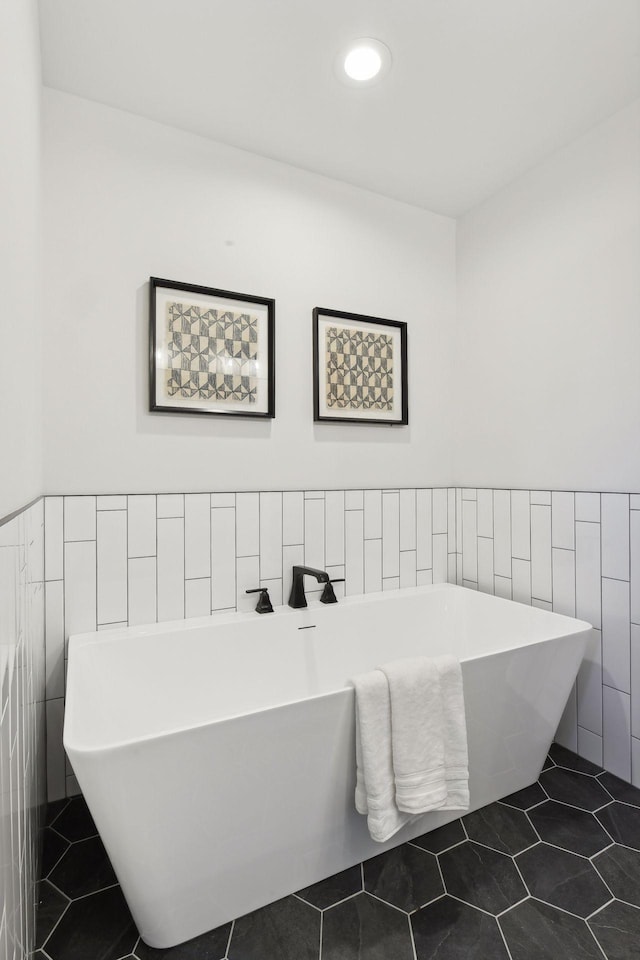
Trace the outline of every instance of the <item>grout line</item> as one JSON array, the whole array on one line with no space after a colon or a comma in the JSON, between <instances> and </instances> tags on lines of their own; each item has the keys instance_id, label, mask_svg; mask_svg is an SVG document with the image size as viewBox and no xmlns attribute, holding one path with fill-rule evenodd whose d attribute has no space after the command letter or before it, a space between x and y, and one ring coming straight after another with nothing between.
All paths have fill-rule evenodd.
<instances>
[{"instance_id":1,"label":"grout line","mask_svg":"<svg viewBox=\"0 0 640 960\"><path fill-rule=\"evenodd\" d=\"M456 847L468 842L468 838L464 838L455 843L437 852L437 854L419 845L415 841L407 841L408 844L424 852L436 857L436 858L443 854L448 852Z\"/></svg>"},{"instance_id":2,"label":"grout line","mask_svg":"<svg viewBox=\"0 0 640 960\"><path fill-rule=\"evenodd\" d=\"M528 891L525 884L525 888L527 891L527 895L503 910L498 913L494 915L497 920L516 907L532 898Z\"/></svg>"},{"instance_id":3,"label":"grout line","mask_svg":"<svg viewBox=\"0 0 640 960\"><path fill-rule=\"evenodd\" d=\"M594 779L596 779L606 772L602 768L598 768L600 773L592 774L587 772L563 765L562 763L555 763L556 767L569 772ZM588 729L587 727L582 729ZM593 732L592 730L587 732Z\"/></svg>"},{"instance_id":4,"label":"grout line","mask_svg":"<svg viewBox=\"0 0 640 960\"><path fill-rule=\"evenodd\" d=\"M606 807L610 806L613 801L609 801L593 810L582 807L580 807L562 800L550 796L549 799L554 802L566 807L582 812L594 814L598 812Z\"/></svg>"},{"instance_id":5,"label":"grout line","mask_svg":"<svg viewBox=\"0 0 640 960\"><path fill-rule=\"evenodd\" d=\"M507 956L509 960L513 960L513 958L505 935L499 920L499 916L496 916L496 925L501 936L503 941ZM526 901L520 901L521 903ZM529 899L528 897L524 900Z\"/></svg>"},{"instance_id":6,"label":"grout line","mask_svg":"<svg viewBox=\"0 0 640 960\"><path fill-rule=\"evenodd\" d=\"M411 944L413 955L413 960L418 960L417 956L417 952L413 932L413 928L410 915L408 915L407 919Z\"/></svg>"},{"instance_id":7,"label":"grout line","mask_svg":"<svg viewBox=\"0 0 640 960\"><path fill-rule=\"evenodd\" d=\"M440 862L440 854L436 854L435 857L439 873L443 888L444 894L445 896L448 892ZM447 849L452 849L451 847Z\"/></svg>"},{"instance_id":8,"label":"grout line","mask_svg":"<svg viewBox=\"0 0 640 960\"><path fill-rule=\"evenodd\" d=\"M385 900L369 891L364 891L364 895L367 896L392 908L406 917L409 917L409 912L399 907L395 904L387 900ZM352 899L352 897L347 899Z\"/></svg>"},{"instance_id":9,"label":"grout line","mask_svg":"<svg viewBox=\"0 0 640 960\"><path fill-rule=\"evenodd\" d=\"M409 911L404 911L410 916L414 915L421 911L428 906L436 902L446 896L445 892L439 894L425 902L420 904L419 906Z\"/></svg>"},{"instance_id":10,"label":"grout line","mask_svg":"<svg viewBox=\"0 0 640 960\"><path fill-rule=\"evenodd\" d=\"M323 908L321 908L307 900L306 900L297 893L293 893L292 896L308 906L312 907L315 910L320 913L322 913Z\"/></svg>"},{"instance_id":11,"label":"grout line","mask_svg":"<svg viewBox=\"0 0 640 960\"><path fill-rule=\"evenodd\" d=\"M612 902L617 902L622 903L635 909L635 910L639 910L640 908L638 904L631 901L626 900L620 897L614 897ZM610 905L612 901L609 901L609 903L604 905L606 906ZM599 909L605 909L604 908Z\"/></svg>"},{"instance_id":12,"label":"grout line","mask_svg":"<svg viewBox=\"0 0 640 960\"><path fill-rule=\"evenodd\" d=\"M479 839L475 838L470 838L470 842L503 856L510 857L511 859L530 849L535 846L537 846L540 841L536 841L532 844L515 854L512 854L506 851L490 845L488 842Z\"/></svg>"},{"instance_id":13,"label":"grout line","mask_svg":"<svg viewBox=\"0 0 640 960\"><path fill-rule=\"evenodd\" d=\"M226 948L225 952L225 956L227 956L231 945L232 937L234 932L236 919L232 920Z\"/></svg>"},{"instance_id":14,"label":"grout line","mask_svg":"<svg viewBox=\"0 0 640 960\"><path fill-rule=\"evenodd\" d=\"M610 850L614 847L618 845L615 841L613 841L605 847L590 856L588 860L593 861L602 854Z\"/></svg>"},{"instance_id":15,"label":"grout line","mask_svg":"<svg viewBox=\"0 0 640 960\"><path fill-rule=\"evenodd\" d=\"M586 919L556 904L552 904L538 897L532 895L531 899L538 903L542 904L543 906L550 907L581 921L586 924Z\"/></svg>"},{"instance_id":16,"label":"grout line","mask_svg":"<svg viewBox=\"0 0 640 960\"><path fill-rule=\"evenodd\" d=\"M632 847L619 841L614 841L614 845L617 846L623 847L627 850L631 851L635 853L639 853L640 851L638 847Z\"/></svg>"},{"instance_id":17,"label":"grout line","mask_svg":"<svg viewBox=\"0 0 640 960\"><path fill-rule=\"evenodd\" d=\"M474 904L470 904L470 903L455 895L447 892L447 896L456 901L474 909L495 920L495 915L484 909Z\"/></svg>"},{"instance_id":18,"label":"grout line","mask_svg":"<svg viewBox=\"0 0 640 960\"><path fill-rule=\"evenodd\" d=\"M57 928L68 909L72 901L67 897L68 901L62 911L60 915L46 937L42 946L40 949L44 949L49 941L54 932ZM58 893L63 893L53 884L51 884ZM61 894L65 897L67 895Z\"/></svg>"},{"instance_id":19,"label":"grout line","mask_svg":"<svg viewBox=\"0 0 640 960\"><path fill-rule=\"evenodd\" d=\"M564 853L568 853L590 863L591 857L561 846L546 839L539 841L546 846L550 847ZM606 849L610 847L609 843ZM590 856L595 856L598 854L594 854ZM520 857L520 854L515 855Z\"/></svg>"},{"instance_id":20,"label":"grout line","mask_svg":"<svg viewBox=\"0 0 640 960\"><path fill-rule=\"evenodd\" d=\"M312 906L322 914L329 910L333 909L335 907L351 900L359 896L364 892L369 892L362 890L358 890L353 893L335 902L330 904L326 907L316 907L300 897L297 898L308 905Z\"/></svg>"},{"instance_id":21,"label":"grout line","mask_svg":"<svg viewBox=\"0 0 640 960\"><path fill-rule=\"evenodd\" d=\"M96 896L110 890L117 888L120 886L118 882L106 886L86 894L81 895L74 898L72 902L75 903L82 900L86 900L91 897Z\"/></svg>"},{"instance_id":22,"label":"grout line","mask_svg":"<svg viewBox=\"0 0 640 960\"><path fill-rule=\"evenodd\" d=\"M528 847L514 855L515 856L525 852L538 844L539 842L543 842L540 834L535 825L530 818L527 811L523 811L524 814L528 822L532 828L535 835L538 839L532 844Z\"/></svg>"},{"instance_id":23,"label":"grout line","mask_svg":"<svg viewBox=\"0 0 640 960\"><path fill-rule=\"evenodd\" d=\"M604 949L601 945L596 936L590 925L585 920L585 925L598 949L604 960L610 960L605 953Z\"/></svg>"},{"instance_id":24,"label":"grout line","mask_svg":"<svg viewBox=\"0 0 640 960\"><path fill-rule=\"evenodd\" d=\"M616 901L616 898L612 896L612 898L602 905L595 910L585 918L584 918L586 923L593 917Z\"/></svg>"},{"instance_id":25,"label":"grout line","mask_svg":"<svg viewBox=\"0 0 640 960\"><path fill-rule=\"evenodd\" d=\"M518 864L515 856L512 856L511 858L520 878L525 890L529 896L531 896L531 892L527 884Z\"/></svg>"},{"instance_id":26,"label":"grout line","mask_svg":"<svg viewBox=\"0 0 640 960\"><path fill-rule=\"evenodd\" d=\"M65 802L54 818L50 824L45 825L45 828L54 829L57 834L61 836L63 835L58 832L60 831L55 830L55 824L61 815L67 808L71 802L71 798L64 797Z\"/></svg>"},{"instance_id":27,"label":"grout line","mask_svg":"<svg viewBox=\"0 0 640 960\"><path fill-rule=\"evenodd\" d=\"M601 873L597 866L593 861L593 859L589 859L592 867L600 879L613 900L616 899L614 894L609 885L604 878Z\"/></svg>"}]
</instances>

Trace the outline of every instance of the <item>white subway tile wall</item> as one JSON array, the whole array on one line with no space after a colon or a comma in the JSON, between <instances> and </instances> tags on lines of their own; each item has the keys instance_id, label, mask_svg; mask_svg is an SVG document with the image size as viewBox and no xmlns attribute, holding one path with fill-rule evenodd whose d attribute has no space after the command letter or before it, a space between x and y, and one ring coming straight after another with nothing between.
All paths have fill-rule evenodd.
<instances>
[{"instance_id":1,"label":"white subway tile wall","mask_svg":"<svg viewBox=\"0 0 640 960\"><path fill-rule=\"evenodd\" d=\"M583 619L594 625L586 655L556 736L558 742L597 763L619 777L640 787L640 496L616 493L462 489L458 504L457 528L462 537L462 572L465 586Z\"/></svg>"},{"instance_id":2,"label":"white subway tile wall","mask_svg":"<svg viewBox=\"0 0 640 960\"><path fill-rule=\"evenodd\" d=\"M332 577L347 579L336 587L337 597L456 579L457 555L455 489L349 490L110 496L46 497L46 611L47 637L48 797L52 801L77 792L79 787L62 753L62 727L66 649L69 634L171 619L202 616L222 610L252 610L257 600L244 591L259 586L268 587L274 605L288 602L293 564L304 564L328 570ZM309 580L306 594L317 598L321 591Z\"/></svg>"},{"instance_id":3,"label":"white subway tile wall","mask_svg":"<svg viewBox=\"0 0 640 960\"><path fill-rule=\"evenodd\" d=\"M17 516L0 526L0 888L4 896L0 909L0 957L15 960L28 960L34 947L35 927L36 882L39 874L39 840L46 799L45 677L44 502L40 500ZM46 563L52 572L62 572L62 500L53 497L48 517L54 534ZM53 589L49 609L51 644L61 656L63 652L59 613L62 591ZM63 678L53 670L49 678L51 689L60 692Z\"/></svg>"},{"instance_id":4,"label":"white subway tile wall","mask_svg":"<svg viewBox=\"0 0 640 960\"><path fill-rule=\"evenodd\" d=\"M251 608L255 600L243 591L254 586L268 586L274 604L286 603L291 586L291 567L303 563L325 569L347 581L336 590L338 597L444 580L590 621L595 629L558 732L559 742L602 764L615 774L640 786L640 496L585 492L459 488L418 489L302 491L47 498L45 503L46 649L47 716L50 720L48 784L52 801L78 790L76 781L65 764L61 742L66 640L70 633L175 618L202 616L215 611ZM308 583L309 596L318 597L319 589Z\"/></svg>"}]
</instances>

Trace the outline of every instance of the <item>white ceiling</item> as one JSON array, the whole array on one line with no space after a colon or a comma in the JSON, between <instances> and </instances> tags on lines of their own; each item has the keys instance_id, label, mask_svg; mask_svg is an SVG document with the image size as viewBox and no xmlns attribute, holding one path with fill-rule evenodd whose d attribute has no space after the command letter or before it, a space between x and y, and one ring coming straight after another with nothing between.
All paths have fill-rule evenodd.
<instances>
[{"instance_id":1,"label":"white ceiling","mask_svg":"<svg viewBox=\"0 0 640 960\"><path fill-rule=\"evenodd\" d=\"M40 0L44 82L48 85L454 217L477 204L561 146L640 96L640 0L244 0ZM347 41L364 35L381 39L392 49L391 73L379 84L358 90L337 81L333 59Z\"/></svg>"}]
</instances>

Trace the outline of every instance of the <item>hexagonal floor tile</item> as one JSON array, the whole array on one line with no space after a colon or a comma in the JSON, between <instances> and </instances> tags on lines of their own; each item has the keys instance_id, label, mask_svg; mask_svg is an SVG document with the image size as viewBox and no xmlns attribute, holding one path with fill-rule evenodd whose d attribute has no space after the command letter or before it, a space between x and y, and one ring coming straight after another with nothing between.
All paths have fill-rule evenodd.
<instances>
[{"instance_id":1,"label":"hexagonal floor tile","mask_svg":"<svg viewBox=\"0 0 640 960\"><path fill-rule=\"evenodd\" d=\"M640 907L640 852L616 844L593 859L592 861L615 897Z\"/></svg>"},{"instance_id":2,"label":"hexagonal floor tile","mask_svg":"<svg viewBox=\"0 0 640 960\"><path fill-rule=\"evenodd\" d=\"M599 781L611 795L616 800L640 807L640 790L623 780L607 772L598 777Z\"/></svg>"},{"instance_id":3,"label":"hexagonal floor tile","mask_svg":"<svg viewBox=\"0 0 640 960\"><path fill-rule=\"evenodd\" d=\"M581 917L585 918L611 899L609 892L602 880L588 860L569 852L541 843L515 858L530 893L536 898Z\"/></svg>"},{"instance_id":4,"label":"hexagonal floor tile","mask_svg":"<svg viewBox=\"0 0 640 960\"><path fill-rule=\"evenodd\" d=\"M49 876L50 881L69 898L75 899L116 884L117 880L106 851L99 837L94 837L71 844Z\"/></svg>"},{"instance_id":5,"label":"hexagonal floor tile","mask_svg":"<svg viewBox=\"0 0 640 960\"><path fill-rule=\"evenodd\" d=\"M465 816L463 822L469 838L503 853L513 855L522 851L539 841L525 813L500 803L494 803Z\"/></svg>"},{"instance_id":6,"label":"hexagonal floor tile","mask_svg":"<svg viewBox=\"0 0 640 960\"><path fill-rule=\"evenodd\" d=\"M482 912L449 896L444 896L411 916L417 960L487 960L509 960L496 920ZM390 960L391 955L384 960Z\"/></svg>"},{"instance_id":7,"label":"hexagonal floor tile","mask_svg":"<svg viewBox=\"0 0 640 960\"><path fill-rule=\"evenodd\" d=\"M69 899L58 891L46 880L42 880L37 886L37 922L35 946L39 947L43 946L55 926L69 904Z\"/></svg>"},{"instance_id":8,"label":"hexagonal floor tile","mask_svg":"<svg viewBox=\"0 0 640 960\"><path fill-rule=\"evenodd\" d=\"M445 894L435 855L415 846L405 844L364 862L364 883L366 891L383 900L407 912L411 912Z\"/></svg>"},{"instance_id":9,"label":"hexagonal floor tile","mask_svg":"<svg viewBox=\"0 0 640 960\"><path fill-rule=\"evenodd\" d=\"M85 801L83 797L79 796L71 799L61 812L52 823L54 829L69 841L73 842L95 836L98 832Z\"/></svg>"},{"instance_id":10,"label":"hexagonal floor tile","mask_svg":"<svg viewBox=\"0 0 640 960\"><path fill-rule=\"evenodd\" d=\"M58 800L49 802L47 805L45 820L45 826L50 826L68 804L70 801L69 797Z\"/></svg>"},{"instance_id":11,"label":"hexagonal floor tile","mask_svg":"<svg viewBox=\"0 0 640 960\"><path fill-rule=\"evenodd\" d=\"M609 800L609 796L597 780L592 777L556 766L552 769L541 773L539 781L550 798L569 804L580 809L592 812L606 804Z\"/></svg>"},{"instance_id":12,"label":"hexagonal floor tile","mask_svg":"<svg viewBox=\"0 0 640 960\"><path fill-rule=\"evenodd\" d=\"M602 960L602 955L586 922L538 901L530 898L501 916L498 920L508 945L512 960Z\"/></svg>"},{"instance_id":13,"label":"hexagonal floor tile","mask_svg":"<svg viewBox=\"0 0 640 960\"><path fill-rule=\"evenodd\" d=\"M528 810L538 804L547 800L547 796L538 781L532 785L503 798L498 802L523 810Z\"/></svg>"},{"instance_id":14,"label":"hexagonal floor tile","mask_svg":"<svg viewBox=\"0 0 640 960\"><path fill-rule=\"evenodd\" d=\"M640 851L640 809L616 801L599 811L596 815L598 819L615 842L616 842Z\"/></svg>"},{"instance_id":15,"label":"hexagonal floor tile","mask_svg":"<svg viewBox=\"0 0 640 960\"><path fill-rule=\"evenodd\" d=\"M512 858L470 841L466 842L440 855L439 860L447 892L471 905L495 914L501 913L528 895Z\"/></svg>"},{"instance_id":16,"label":"hexagonal floor tile","mask_svg":"<svg viewBox=\"0 0 640 960\"><path fill-rule=\"evenodd\" d=\"M297 896L321 910L331 906L363 890L363 886L361 866L357 865L301 890L297 891Z\"/></svg>"},{"instance_id":17,"label":"hexagonal floor tile","mask_svg":"<svg viewBox=\"0 0 640 960\"><path fill-rule=\"evenodd\" d=\"M548 801L529 812L530 819L542 840L589 858L606 848L612 841L593 814L570 807L554 801Z\"/></svg>"},{"instance_id":18,"label":"hexagonal floor tile","mask_svg":"<svg viewBox=\"0 0 640 960\"><path fill-rule=\"evenodd\" d=\"M223 960L226 955L231 929L231 922L222 926L175 947L164 949L155 949L148 946L140 939L134 949L135 960Z\"/></svg>"},{"instance_id":19,"label":"hexagonal floor tile","mask_svg":"<svg viewBox=\"0 0 640 960\"><path fill-rule=\"evenodd\" d=\"M609 960L637 960L640 941L640 909L620 902L614 901L589 920L589 925Z\"/></svg>"},{"instance_id":20,"label":"hexagonal floor tile","mask_svg":"<svg viewBox=\"0 0 640 960\"><path fill-rule=\"evenodd\" d=\"M466 840L466 835L462 826L461 821L457 819L434 830L420 836L410 841L410 843L435 854L437 854Z\"/></svg>"},{"instance_id":21,"label":"hexagonal floor tile","mask_svg":"<svg viewBox=\"0 0 640 960\"><path fill-rule=\"evenodd\" d=\"M550 748L549 755L557 765L578 772L591 776L595 776L603 772L603 768L584 758L579 756L566 748L557 743L553 743Z\"/></svg>"},{"instance_id":22,"label":"hexagonal floor tile","mask_svg":"<svg viewBox=\"0 0 640 960\"><path fill-rule=\"evenodd\" d=\"M65 852L69 847L70 843L53 829L49 828L45 828L43 832L43 854L41 868L41 872L42 878L46 878Z\"/></svg>"},{"instance_id":23,"label":"hexagonal floor tile","mask_svg":"<svg viewBox=\"0 0 640 960\"><path fill-rule=\"evenodd\" d=\"M325 911L323 915L322 946L322 960L394 960L414 960L408 916L388 905L377 900L366 893L362 893ZM272 955L268 951L256 956L256 960L264 960ZM236 960L230 954L230 960Z\"/></svg>"},{"instance_id":24,"label":"hexagonal floor tile","mask_svg":"<svg viewBox=\"0 0 640 960\"><path fill-rule=\"evenodd\" d=\"M235 922L228 951L228 960L263 960L267 957L273 957L279 960L318 960L320 943L320 911L294 896L289 896L240 918Z\"/></svg>"},{"instance_id":25,"label":"hexagonal floor tile","mask_svg":"<svg viewBox=\"0 0 640 960\"><path fill-rule=\"evenodd\" d=\"M98 957L102 960L117 960L131 953L138 938L138 933L119 886L107 890L84 897L71 903L45 945L46 954L53 960L85 960Z\"/></svg>"}]
</instances>

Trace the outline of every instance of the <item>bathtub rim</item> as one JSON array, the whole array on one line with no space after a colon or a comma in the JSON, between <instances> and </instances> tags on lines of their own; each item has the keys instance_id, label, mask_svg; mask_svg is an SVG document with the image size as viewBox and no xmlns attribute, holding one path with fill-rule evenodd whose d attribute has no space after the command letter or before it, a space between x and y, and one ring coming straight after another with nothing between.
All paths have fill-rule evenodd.
<instances>
[{"instance_id":1,"label":"bathtub rim","mask_svg":"<svg viewBox=\"0 0 640 960\"><path fill-rule=\"evenodd\" d=\"M75 634L69 638L69 655L63 736L63 744L66 751L77 755L96 756L148 742L154 742L212 726L235 721L241 718L285 708L292 705L340 695L355 690L349 679L341 686L309 695L285 700L256 709L174 726L170 729L96 745L83 743L81 731L73 730L77 727L71 651L81 650L96 643L107 644L118 640L160 635L176 630L182 632L233 623L254 622L262 615L252 612L229 611L204 617L170 621ZM564 621L564 629L553 636L536 638L526 643L520 643L494 650L484 651L460 659L461 664L510 652L521 648L550 643L590 631L594 628L588 622L551 611L518 604L524 608L523 612L536 610L536 614L550 614L559 621ZM363 603L379 602L401 596L433 593L441 590L457 592L461 591L477 593L459 585L443 583L403 588L371 594L354 595L340 600L340 605L357 606ZM274 609L276 617L297 618L306 610L294 610L285 605ZM491 595L479 594L499 603L512 605L518 602ZM310 601L307 611L326 609L319 601Z\"/></svg>"}]
</instances>

